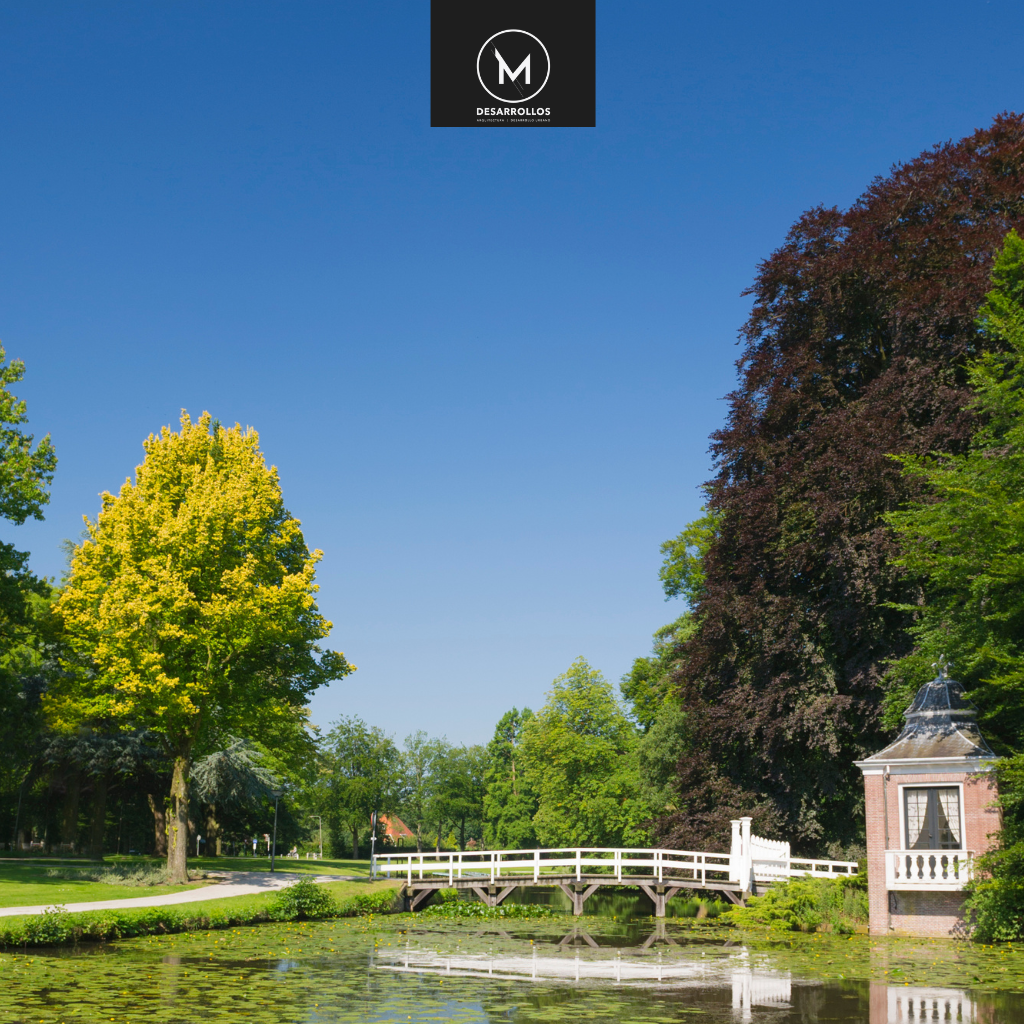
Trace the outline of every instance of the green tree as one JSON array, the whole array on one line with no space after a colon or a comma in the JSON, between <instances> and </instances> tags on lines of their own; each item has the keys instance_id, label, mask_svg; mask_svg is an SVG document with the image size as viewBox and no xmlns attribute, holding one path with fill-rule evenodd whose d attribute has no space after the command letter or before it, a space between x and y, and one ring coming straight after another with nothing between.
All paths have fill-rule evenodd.
<instances>
[{"instance_id":1,"label":"green tree","mask_svg":"<svg viewBox=\"0 0 1024 1024\"><path fill-rule=\"evenodd\" d=\"M496 726L494 735L486 749L486 764L484 772L485 793L483 798L484 842L489 849L524 849L536 846L536 836L532 819L537 810L537 798L525 766L522 748L525 728L534 715L529 708L514 709L504 714Z\"/></svg>"},{"instance_id":2,"label":"green tree","mask_svg":"<svg viewBox=\"0 0 1024 1024\"><path fill-rule=\"evenodd\" d=\"M11 833L21 828L23 799L38 749L43 725L39 697L45 685L43 673L51 587L28 571L28 555L7 542L0 542L0 747L5 753L0 769L0 792L9 798L0 803L0 810L9 801ZM0 345L0 518L14 525L21 525L29 518L42 519L57 461L49 434L35 445L33 436L22 429L28 421L26 404L9 390L24 378L25 368L22 360L7 361L5 350Z\"/></svg>"},{"instance_id":3,"label":"green tree","mask_svg":"<svg viewBox=\"0 0 1024 1024\"><path fill-rule=\"evenodd\" d=\"M622 678L619 691L630 710L630 715L644 734L650 730L666 700L671 698L676 703L672 693L672 673L676 668L686 640L694 631L694 621L691 613L686 612L679 619L655 631L652 655L635 659L630 672Z\"/></svg>"},{"instance_id":4,"label":"green tree","mask_svg":"<svg viewBox=\"0 0 1024 1024\"><path fill-rule=\"evenodd\" d=\"M979 310L978 326L988 342L987 350L968 367L979 424L967 452L900 458L905 473L924 484L925 497L886 517L904 546L899 564L924 582L925 605L903 605L900 609L916 617L911 629L915 649L890 667L887 713L894 725L921 683L932 677L932 664L944 655L954 660L957 677L969 687L987 737L1005 758L997 768L1004 821L996 849L981 860L968 905L975 915L978 939L1004 941L1024 938L1024 681L1024 240L1011 230L996 258L991 277L993 287Z\"/></svg>"},{"instance_id":5,"label":"green tree","mask_svg":"<svg viewBox=\"0 0 1024 1024\"><path fill-rule=\"evenodd\" d=\"M316 607L315 565L322 553L307 550L298 522L284 507L277 471L265 465L255 430L225 429L204 413L195 424L183 412L179 434L167 427L144 442L145 459L117 496L106 493L96 521L86 520L87 536L74 553L69 578L57 606L71 651L66 673L44 698L51 722L65 730L96 719L115 722L125 729L148 728L163 744L173 767L170 794L168 869L172 881L186 881L189 770L195 753L218 735L257 735L277 717L304 703L315 687L353 671L341 654L318 647L332 628Z\"/></svg>"},{"instance_id":6,"label":"green tree","mask_svg":"<svg viewBox=\"0 0 1024 1024\"><path fill-rule=\"evenodd\" d=\"M718 526L718 516L705 508L702 516L687 525L679 535L661 545L663 561L659 574L666 597L683 597L691 608L697 605L704 592L706 578L704 560L716 538Z\"/></svg>"},{"instance_id":7,"label":"green tree","mask_svg":"<svg viewBox=\"0 0 1024 1024\"><path fill-rule=\"evenodd\" d=\"M648 840L641 823L650 815L640 798L636 732L616 699L611 684L581 657L561 676L556 678L543 708L526 725L524 741L525 762L539 800L534 822L537 839L544 846L601 846L634 845Z\"/></svg>"},{"instance_id":8,"label":"green tree","mask_svg":"<svg viewBox=\"0 0 1024 1024\"><path fill-rule=\"evenodd\" d=\"M429 826L431 820L433 787L432 767L438 752L438 743L428 737L424 731L420 730L405 738L402 754L402 763L404 774L404 784L401 814L406 823L410 826L416 837L417 851L422 851L424 830Z\"/></svg>"},{"instance_id":9,"label":"green tree","mask_svg":"<svg viewBox=\"0 0 1024 1024\"><path fill-rule=\"evenodd\" d=\"M339 836L343 830L351 837L352 858L359 859L359 835L369 830L373 813L392 813L400 800L403 772L401 756L392 739L377 727L370 727L359 717L342 717L333 726L325 739L325 766L329 782L327 807L333 833Z\"/></svg>"},{"instance_id":10,"label":"green tree","mask_svg":"<svg viewBox=\"0 0 1024 1024\"><path fill-rule=\"evenodd\" d=\"M974 407L982 423L965 453L901 457L905 473L924 482L926 498L885 517L899 535L904 552L898 563L925 582L925 604L901 606L917 618L911 628L915 650L891 667L888 706L894 724L920 684L933 676L932 665L942 655L954 660L957 678L970 688L987 735L1005 751L1024 746L1024 241L1012 230L994 264L991 290L980 310L979 325L991 348L969 366L969 377L975 393Z\"/></svg>"},{"instance_id":11,"label":"green tree","mask_svg":"<svg viewBox=\"0 0 1024 1024\"><path fill-rule=\"evenodd\" d=\"M269 801L274 791L280 789L280 782L264 765L258 751L244 739L234 738L225 749L215 751L196 761L192 767L191 776L193 794L204 808L206 855L220 856L224 828L220 818L223 814L245 810Z\"/></svg>"},{"instance_id":12,"label":"green tree","mask_svg":"<svg viewBox=\"0 0 1024 1024\"><path fill-rule=\"evenodd\" d=\"M439 746L432 766L433 784L431 807L436 824L438 848L448 828L454 831L460 849L465 850L468 837L479 839L482 833L485 751L478 745L456 747L443 742Z\"/></svg>"}]
</instances>

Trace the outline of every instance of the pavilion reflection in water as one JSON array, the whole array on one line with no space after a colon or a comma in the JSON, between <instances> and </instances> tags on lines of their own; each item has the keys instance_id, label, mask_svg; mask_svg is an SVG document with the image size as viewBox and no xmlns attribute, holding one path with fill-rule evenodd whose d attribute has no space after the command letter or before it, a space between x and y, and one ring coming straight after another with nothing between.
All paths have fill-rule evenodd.
<instances>
[{"instance_id":1,"label":"pavilion reflection in water","mask_svg":"<svg viewBox=\"0 0 1024 1024\"><path fill-rule=\"evenodd\" d=\"M739 1022L753 1020L757 1010L784 1011L792 1006L795 985L812 989L816 983L810 980L794 980L788 972L775 972L746 966L743 951L727 963L716 957L645 956L641 958L605 948L605 956L593 955L599 945L582 929L577 926L561 942L562 953L545 954L534 948L530 954L445 954L415 948L375 954L373 967L393 972L571 984L608 982L624 986L664 986L705 989L728 996L730 987L733 1019ZM868 995L870 1024L983 1024L971 995L959 989L870 984ZM657 931L651 938L664 941ZM650 941L640 948L650 949Z\"/></svg>"}]
</instances>

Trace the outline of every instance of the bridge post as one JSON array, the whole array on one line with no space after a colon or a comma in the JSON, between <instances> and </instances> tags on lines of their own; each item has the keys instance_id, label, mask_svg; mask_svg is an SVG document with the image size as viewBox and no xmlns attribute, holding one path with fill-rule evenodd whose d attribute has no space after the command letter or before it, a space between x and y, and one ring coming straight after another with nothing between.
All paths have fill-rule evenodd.
<instances>
[{"instance_id":1,"label":"bridge post","mask_svg":"<svg viewBox=\"0 0 1024 1024\"><path fill-rule=\"evenodd\" d=\"M642 883L638 886L654 903L656 918L665 918L667 902L679 892L681 887L650 886Z\"/></svg>"},{"instance_id":2,"label":"bridge post","mask_svg":"<svg viewBox=\"0 0 1024 1024\"><path fill-rule=\"evenodd\" d=\"M598 884L593 884L588 887L584 891L580 891L581 887L575 886L571 888L564 883L559 882L558 886L570 899L572 903L574 915L578 917L583 914L585 901L601 886Z\"/></svg>"}]
</instances>

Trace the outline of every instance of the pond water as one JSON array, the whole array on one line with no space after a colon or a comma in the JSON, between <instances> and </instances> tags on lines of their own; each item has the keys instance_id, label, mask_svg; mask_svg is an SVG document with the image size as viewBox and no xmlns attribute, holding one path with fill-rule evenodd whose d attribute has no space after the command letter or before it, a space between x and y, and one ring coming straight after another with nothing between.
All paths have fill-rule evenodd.
<instances>
[{"instance_id":1,"label":"pond water","mask_svg":"<svg viewBox=\"0 0 1024 1024\"><path fill-rule=\"evenodd\" d=\"M548 920L459 922L402 916L267 926L127 941L104 948L0 954L0 1024L110 1021L161 1024L232 1021L302 1022L306 1024L388 1024L611 1021L640 1024L684 1021L789 1024L821 1021L872 1024L937 1021L1007 1024L1024 1021L1024 954L1008 947L980 949L942 941L803 936L781 938L747 935L703 923L559 917Z\"/></svg>"}]
</instances>

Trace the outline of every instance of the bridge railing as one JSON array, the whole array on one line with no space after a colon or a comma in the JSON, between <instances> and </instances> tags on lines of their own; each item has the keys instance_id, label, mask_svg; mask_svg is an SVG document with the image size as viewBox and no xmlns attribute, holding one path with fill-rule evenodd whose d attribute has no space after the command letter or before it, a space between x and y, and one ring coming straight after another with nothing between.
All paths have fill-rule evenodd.
<instances>
[{"instance_id":1,"label":"bridge railing","mask_svg":"<svg viewBox=\"0 0 1024 1024\"><path fill-rule=\"evenodd\" d=\"M746 858L742 852L735 854L657 849L601 848L578 847L523 850L400 853L378 855L373 866L374 876L405 877L406 881L477 881L492 884L502 880L542 883L547 875L552 878L570 876L581 882L584 875L606 875L618 881L628 878L642 878L661 883L677 880L700 884L737 883L748 889L750 881L767 882L810 874L818 878L857 874L858 863L783 856Z\"/></svg>"},{"instance_id":2,"label":"bridge railing","mask_svg":"<svg viewBox=\"0 0 1024 1024\"><path fill-rule=\"evenodd\" d=\"M770 881L802 876L810 874L816 877L837 877L841 875L854 875L858 873L858 862L845 862L792 857L781 859L752 859L753 876L758 881Z\"/></svg>"},{"instance_id":3,"label":"bridge railing","mask_svg":"<svg viewBox=\"0 0 1024 1024\"><path fill-rule=\"evenodd\" d=\"M478 880L483 883L493 883L502 880L542 883L547 876L564 878L567 874L579 881L586 875L606 875L618 881L639 876L659 883L678 879L702 884L728 882L733 874L730 854L653 849L598 848L566 848L438 853L434 852L385 854L376 857L374 873L390 877L405 877L407 881L436 881L446 877L449 884L462 880Z\"/></svg>"}]
</instances>

